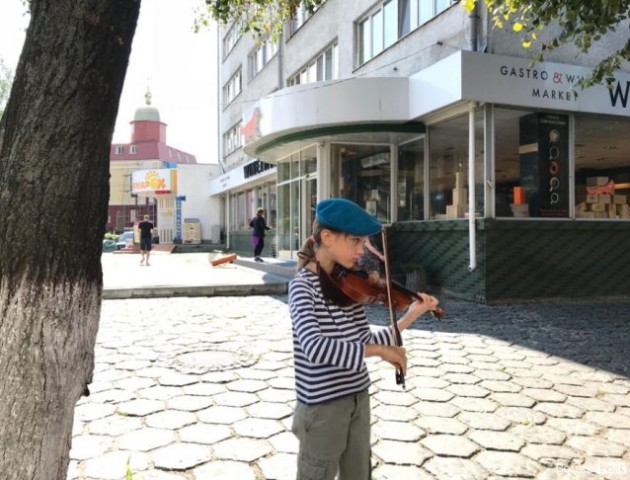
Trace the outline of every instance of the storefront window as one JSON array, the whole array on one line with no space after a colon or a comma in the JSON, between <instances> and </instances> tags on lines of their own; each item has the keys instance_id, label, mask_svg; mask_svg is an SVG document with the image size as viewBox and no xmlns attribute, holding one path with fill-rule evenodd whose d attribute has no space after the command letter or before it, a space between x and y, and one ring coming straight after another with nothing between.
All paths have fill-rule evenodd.
<instances>
[{"instance_id":1,"label":"storefront window","mask_svg":"<svg viewBox=\"0 0 630 480\"><path fill-rule=\"evenodd\" d=\"M277 167L278 183L281 183L290 179L291 178L290 169L291 164L288 162L280 162Z\"/></svg>"},{"instance_id":2,"label":"storefront window","mask_svg":"<svg viewBox=\"0 0 630 480\"><path fill-rule=\"evenodd\" d=\"M424 220L424 138L421 138L400 146L398 152L399 157L398 182L398 199L397 204L399 221Z\"/></svg>"},{"instance_id":3,"label":"storefront window","mask_svg":"<svg viewBox=\"0 0 630 480\"><path fill-rule=\"evenodd\" d=\"M314 208L316 200L316 167L317 163L315 146L314 145L293 154L282 163L278 164L278 172L282 171L290 177L279 183L277 189L277 256L281 258L293 258L304 240L311 233Z\"/></svg>"},{"instance_id":4,"label":"storefront window","mask_svg":"<svg viewBox=\"0 0 630 480\"><path fill-rule=\"evenodd\" d=\"M333 177L338 175L339 181L339 196L355 201L370 213L376 216L384 223L390 222L390 176L391 166L389 145L361 145L335 144L332 149L333 165L338 165L338 171L332 173Z\"/></svg>"},{"instance_id":5,"label":"storefront window","mask_svg":"<svg viewBox=\"0 0 630 480\"><path fill-rule=\"evenodd\" d=\"M497 217L569 217L569 116L564 114L495 108L495 213Z\"/></svg>"},{"instance_id":6,"label":"storefront window","mask_svg":"<svg viewBox=\"0 0 630 480\"><path fill-rule=\"evenodd\" d=\"M630 219L629 205L630 195L630 160L628 156L630 144L627 139L630 128L630 120L625 118L580 116L575 117L575 185L576 217L594 219Z\"/></svg>"},{"instance_id":7,"label":"storefront window","mask_svg":"<svg viewBox=\"0 0 630 480\"><path fill-rule=\"evenodd\" d=\"M277 232L277 245L278 251L292 251L291 236L291 200L292 194L291 190L294 183L286 183L277 187L278 191L278 209Z\"/></svg>"},{"instance_id":8,"label":"storefront window","mask_svg":"<svg viewBox=\"0 0 630 480\"><path fill-rule=\"evenodd\" d=\"M430 135L429 139L430 149L430 214L432 219L445 219L466 218L468 214L468 171L469 115L464 115L430 127ZM484 203L483 176L484 155L483 146L483 111L478 110L475 117L475 185L475 206L476 216L482 216Z\"/></svg>"}]
</instances>

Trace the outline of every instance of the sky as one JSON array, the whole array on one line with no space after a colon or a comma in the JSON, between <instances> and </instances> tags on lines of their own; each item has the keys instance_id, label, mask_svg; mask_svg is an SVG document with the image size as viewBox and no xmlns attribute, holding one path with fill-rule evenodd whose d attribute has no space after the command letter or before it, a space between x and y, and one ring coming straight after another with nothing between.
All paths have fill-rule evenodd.
<instances>
[{"instance_id":1,"label":"sky","mask_svg":"<svg viewBox=\"0 0 630 480\"><path fill-rule=\"evenodd\" d=\"M198 33L192 32L196 6L200 4L200 0L142 0L140 16L132 47L132 51L120 103L113 143L130 143L132 130L130 124L137 108L144 106L147 86L152 93L152 105L159 110L161 121L167 124L167 145L197 156L199 163L217 163L217 91L217 37L216 28L210 27ZM0 15L0 58L11 71L15 72L29 20L21 0L1 0Z\"/></svg>"}]
</instances>

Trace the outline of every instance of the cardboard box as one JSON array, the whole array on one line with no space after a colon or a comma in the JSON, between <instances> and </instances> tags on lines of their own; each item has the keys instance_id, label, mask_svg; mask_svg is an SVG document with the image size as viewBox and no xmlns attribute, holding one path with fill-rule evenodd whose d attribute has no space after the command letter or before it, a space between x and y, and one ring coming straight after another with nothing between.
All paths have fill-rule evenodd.
<instances>
[{"instance_id":1,"label":"cardboard box","mask_svg":"<svg viewBox=\"0 0 630 480\"><path fill-rule=\"evenodd\" d=\"M622 205L627 203L627 197L628 196L624 195L615 194L613 199L613 203Z\"/></svg>"},{"instance_id":2,"label":"cardboard box","mask_svg":"<svg viewBox=\"0 0 630 480\"><path fill-rule=\"evenodd\" d=\"M591 205L590 210L593 212L605 212L606 210L606 205L601 203L595 203Z\"/></svg>"},{"instance_id":3,"label":"cardboard box","mask_svg":"<svg viewBox=\"0 0 630 480\"><path fill-rule=\"evenodd\" d=\"M586 198L586 203L587 203L591 204L598 203L598 195L587 195Z\"/></svg>"},{"instance_id":4,"label":"cardboard box","mask_svg":"<svg viewBox=\"0 0 630 480\"><path fill-rule=\"evenodd\" d=\"M609 181L609 177L598 176L596 177L587 177L586 181L586 185L591 187L600 186L606 185Z\"/></svg>"},{"instance_id":5,"label":"cardboard box","mask_svg":"<svg viewBox=\"0 0 630 480\"><path fill-rule=\"evenodd\" d=\"M464 210L463 206L459 205L447 205L446 210L446 217L449 218L463 218Z\"/></svg>"},{"instance_id":6,"label":"cardboard box","mask_svg":"<svg viewBox=\"0 0 630 480\"><path fill-rule=\"evenodd\" d=\"M529 205L527 204L511 204L510 206L514 217L529 217Z\"/></svg>"},{"instance_id":7,"label":"cardboard box","mask_svg":"<svg viewBox=\"0 0 630 480\"><path fill-rule=\"evenodd\" d=\"M611 202L611 195L605 194L602 194L598 195L598 203L603 204L610 204Z\"/></svg>"},{"instance_id":8,"label":"cardboard box","mask_svg":"<svg viewBox=\"0 0 630 480\"><path fill-rule=\"evenodd\" d=\"M576 213L582 213L588 211L588 206L585 202L579 203L581 204L576 205Z\"/></svg>"}]
</instances>

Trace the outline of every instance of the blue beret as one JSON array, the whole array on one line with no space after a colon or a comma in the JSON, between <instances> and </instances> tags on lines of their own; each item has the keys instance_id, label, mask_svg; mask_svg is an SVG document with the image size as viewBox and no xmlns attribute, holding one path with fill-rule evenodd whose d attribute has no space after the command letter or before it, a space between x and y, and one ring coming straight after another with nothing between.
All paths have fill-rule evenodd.
<instances>
[{"instance_id":1,"label":"blue beret","mask_svg":"<svg viewBox=\"0 0 630 480\"><path fill-rule=\"evenodd\" d=\"M355 203L344 198L334 198L325 200L319 202L316 207L316 218L322 226L338 231L358 236L368 236L377 233L381 230L381 225L377 218L371 215L361 207Z\"/></svg>"}]
</instances>

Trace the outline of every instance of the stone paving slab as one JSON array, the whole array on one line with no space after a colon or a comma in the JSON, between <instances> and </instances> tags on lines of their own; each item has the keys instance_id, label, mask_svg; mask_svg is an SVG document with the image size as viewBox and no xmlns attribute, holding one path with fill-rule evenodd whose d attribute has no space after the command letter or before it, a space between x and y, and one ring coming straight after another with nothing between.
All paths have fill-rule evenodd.
<instances>
[{"instance_id":1,"label":"stone paving slab","mask_svg":"<svg viewBox=\"0 0 630 480\"><path fill-rule=\"evenodd\" d=\"M393 369L379 361L368 359L371 375L373 480L397 479L406 480L593 479L630 480L630 301L532 304L493 307L446 300L447 321L424 319L402 334L411 359L406 392L395 384ZM68 480L126 480L128 468L136 480L287 480L295 478L296 441L290 430L294 399L290 321L285 296L245 296L104 300L97 342L92 396L82 398L76 406ZM375 326L388 324L388 311L372 305L366 309Z\"/></svg>"}]
</instances>

